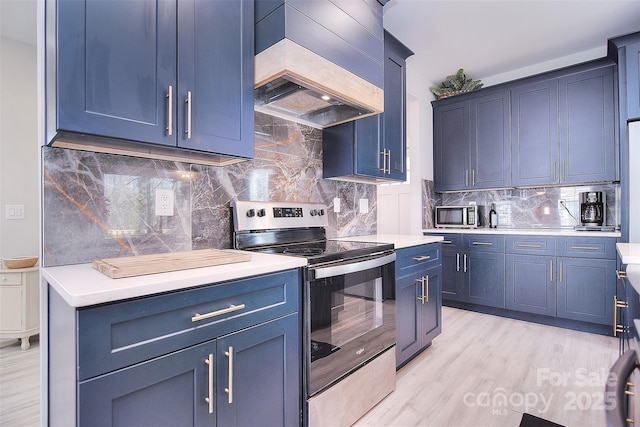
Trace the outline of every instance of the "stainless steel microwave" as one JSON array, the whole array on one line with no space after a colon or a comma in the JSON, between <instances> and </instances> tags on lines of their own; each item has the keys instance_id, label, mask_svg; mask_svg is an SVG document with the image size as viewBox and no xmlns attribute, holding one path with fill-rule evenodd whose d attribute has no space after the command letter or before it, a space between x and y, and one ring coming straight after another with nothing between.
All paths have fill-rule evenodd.
<instances>
[{"instance_id":1,"label":"stainless steel microwave","mask_svg":"<svg viewBox=\"0 0 640 427\"><path fill-rule=\"evenodd\" d=\"M455 228L477 228L482 226L483 220L483 206L470 205L466 206L435 206L435 226L438 228L448 227Z\"/></svg>"}]
</instances>

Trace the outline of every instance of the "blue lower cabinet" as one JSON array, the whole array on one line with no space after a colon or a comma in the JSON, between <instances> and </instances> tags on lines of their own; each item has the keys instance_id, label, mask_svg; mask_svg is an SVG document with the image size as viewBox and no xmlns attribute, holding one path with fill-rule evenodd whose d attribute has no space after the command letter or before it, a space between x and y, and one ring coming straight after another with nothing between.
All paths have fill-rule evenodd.
<instances>
[{"instance_id":1,"label":"blue lower cabinet","mask_svg":"<svg viewBox=\"0 0 640 427\"><path fill-rule=\"evenodd\" d=\"M613 300L616 290L616 260L584 259L558 257L557 306L557 317L608 325L612 325L613 319Z\"/></svg>"},{"instance_id":2,"label":"blue lower cabinet","mask_svg":"<svg viewBox=\"0 0 640 427\"><path fill-rule=\"evenodd\" d=\"M438 254L442 251L438 243L397 250L398 255L396 263L396 366L400 367L422 350L430 345L433 339L441 333L442 325L442 268ZM420 271L414 271L408 263L412 262L423 267ZM412 272L402 275L403 270Z\"/></svg>"},{"instance_id":3,"label":"blue lower cabinet","mask_svg":"<svg viewBox=\"0 0 640 427\"><path fill-rule=\"evenodd\" d=\"M505 305L507 309L544 315L555 316L556 310L555 256L535 256L506 254L506 280L505 288L506 294Z\"/></svg>"},{"instance_id":4,"label":"blue lower cabinet","mask_svg":"<svg viewBox=\"0 0 640 427\"><path fill-rule=\"evenodd\" d=\"M470 303L500 308L505 308L505 257L504 253L497 253L478 251L469 251L464 257L464 272L466 273L464 277L464 297L465 301Z\"/></svg>"},{"instance_id":5,"label":"blue lower cabinet","mask_svg":"<svg viewBox=\"0 0 640 427\"><path fill-rule=\"evenodd\" d=\"M146 425L163 426L212 426L299 425L300 354L298 314L287 316L183 350L82 382L79 386L79 425L106 426L141 426Z\"/></svg>"}]
</instances>

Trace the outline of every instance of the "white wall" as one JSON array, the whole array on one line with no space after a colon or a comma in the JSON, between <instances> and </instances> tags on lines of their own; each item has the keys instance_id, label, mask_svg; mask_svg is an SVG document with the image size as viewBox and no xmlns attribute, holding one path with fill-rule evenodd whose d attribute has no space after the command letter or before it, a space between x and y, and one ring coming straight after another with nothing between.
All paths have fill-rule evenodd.
<instances>
[{"instance_id":1,"label":"white wall","mask_svg":"<svg viewBox=\"0 0 640 427\"><path fill-rule=\"evenodd\" d=\"M36 46L23 43L4 37L0 37L0 225L0 257L9 257L39 254L39 178L38 163L39 155L37 103L37 59ZM5 220L6 205L23 205L25 209L25 220Z\"/></svg>"}]
</instances>

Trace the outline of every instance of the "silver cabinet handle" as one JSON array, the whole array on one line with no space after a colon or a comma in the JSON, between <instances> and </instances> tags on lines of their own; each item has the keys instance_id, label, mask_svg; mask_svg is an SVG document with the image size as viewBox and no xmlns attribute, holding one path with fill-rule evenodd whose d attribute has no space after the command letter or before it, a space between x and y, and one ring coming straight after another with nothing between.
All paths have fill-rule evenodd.
<instances>
[{"instance_id":1,"label":"silver cabinet handle","mask_svg":"<svg viewBox=\"0 0 640 427\"><path fill-rule=\"evenodd\" d=\"M557 178L557 161L554 161L553 166L553 180L555 181Z\"/></svg>"},{"instance_id":2,"label":"silver cabinet handle","mask_svg":"<svg viewBox=\"0 0 640 427\"><path fill-rule=\"evenodd\" d=\"M565 161L562 161L561 164L561 181L564 181L565 179Z\"/></svg>"},{"instance_id":3,"label":"silver cabinet handle","mask_svg":"<svg viewBox=\"0 0 640 427\"><path fill-rule=\"evenodd\" d=\"M478 245L491 246L494 244L491 242L481 242L473 241L472 244L474 245Z\"/></svg>"},{"instance_id":4,"label":"silver cabinet handle","mask_svg":"<svg viewBox=\"0 0 640 427\"><path fill-rule=\"evenodd\" d=\"M426 276L426 290L427 291L423 290L423 297L426 301L428 303L429 301L429 276ZM423 301L423 305L424 303L425 301Z\"/></svg>"},{"instance_id":5,"label":"silver cabinet handle","mask_svg":"<svg viewBox=\"0 0 640 427\"><path fill-rule=\"evenodd\" d=\"M563 261L559 261L559 281L562 282L563 280Z\"/></svg>"},{"instance_id":6,"label":"silver cabinet handle","mask_svg":"<svg viewBox=\"0 0 640 427\"><path fill-rule=\"evenodd\" d=\"M463 261L463 270L466 274L467 270L467 254L464 254Z\"/></svg>"},{"instance_id":7,"label":"silver cabinet handle","mask_svg":"<svg viewBox=\"0 0 640 427\"><path fill-rule=\"evenodd\" d=\"M541 245L537 244L517 244L517 247L520 248L525 248L523 247L530 248L537 248L537 249L541 248Z\"/></svg>"},{"instance_id":8,"label":"silver cabinet handle","mask_svg":"<svg viewBox=\"0 0 640 427\"><path fill-rule=\"evenodd\" d=\"M383 174L386 173L386 149L385 149L379 154L382 156L383 160L383 167L380 169L379 169Z\"/></svg>"},{"instance_id":9,"label":"silver cabinet handle","mask_svg":"<svg viewBox=\"0 0 640 427\"><path fill-rule=\"evenodd\" d=\"M168 92L166 96L168 105L168 115L167 126L166 128L168 136L172 136L173 132L173 88L171 84L168 88Z\"/></svg>"},{"instance_id":10,"label":"silver cabinet handle","mask_svg":"<svg viewBox=\"0 0 640 427\"><path fill-rule=\"evenodd\" d=\"M191 91L187 91L187 97L185 101L187 105L187 121L185 133L186 134L188 139L191 139L192 116L192 95Z\"/></svg>"},{"instance_id":11,"label":"silver cabinet handle","mask_svg":"<svg viewBox=\"0 0 640 427\"><path fill-rule=\"evenodd\" d=\"M205 362L208 366L208 397L205 398L205 400L208 404L208 411L211 415L214 411L214 373L213 354L209 354L208 359L205 359Z\"/></svg>"},{"instance_id":12,"label":"silver cabinet handle","mask_svg":"<svg viewBox=\"0 0 640 427\"><path fill-rule=\"evenodd\" d=\"M550 260L550 281L553 281L553 260Z\"/></svg>"},{"instance_id":13,"label":"silver cabinet handle","mask_svg":"<svg viewBox=\"0 0 640 427\"><path fill-rule=\"evenodd\" d=\"M474 188L475 184L475 169L472 169L472 185Z\"/></svg>"},{"instance_id":14,"label":"silver cabinet handle","mask_svg":"<svg viewBox=\"0 0 640 427\"><path fill-rule=\"evenodd\" d=\"M417 298L417 299L421 301L422 304L425 304L425 302L429 302L428 296L429 276L424 276L416 280L416 282L420 282L421 284L421 296ZM426 290L425 288L426 285Z\"/></svg>"},{"instance_id":15,"label":"silver cabinet handle","mask_svg":"<svg viewBox=\"0 0 640 427\"><path fill-rule=\"evenodd\" d=\"M420 261L427 260L431 258L430 256L421 256L417 257L414 257L413 260L416 261Z\"/></svg>"},{"instance_id":16,"label":"silver cabinet handle","mask_svg":"<svg viewBox=\"0 0 640 427\"><path fill-rule=\"evenodd\" d=\"M458 252L456 255L456 271L459 272L460 270L460 255Z\"/></svg>"},{"instance_id":17,"label":"silver cabinet handle","mask_svg":"<svg viewBox=\"0 0 640 427\"><path fill-rule=\"evenodd\" d=\"M241 310L245 308L245 304L238 305L230 305L228 308L215 311L203 315L196 313L191 319L191 321L194 322L221 315L236 311Z\"/></svg>"},{"instance_id":18,"label":"silver cabinet handle","mask_svg":"<svg viewBox=\"0 0 640 427\"><path fill-rule=\"evenodd\" d=\"M583 250L599 250L599 248L598 247L580 246L573 246L570 248L574 249Z\"/></svg>"},{"instance_id":19,"label":"silver cabinet handle","mask_svg":"<svg viewBox=\"0 0 640 427\"><path fill-rule=\"evenodd\" d=\"M452 244L452 241L450 240L444 240L440 242L443 244Z\"/></svg>"},{"instance_id":20,"label":"silver cabinet handle","mask_svg":"<svg viewBox=\"0 0 640 427\"><path fill-rule=\"evenodd\" d=\"M234 347L230 346L225 354L228 358L229 362L229 369L228 388L225 388L225 392L228 394L228 402L229 404L233 403L233 348Z\"/></svg>"},{"instance_id":21,"label":"silver cabinet handle","mask_svg":"<svg viewBox=\"0 0 640 427\"><path fill-rule=\"evenodd\" d=\"M468 169L465 169L465 186L469 187L469 173Z\"/></svg>"},{"instance_id":22,"label":"silver cabinet handle","mask_svg":"<svg viewBox=\"0 0 640 427\"><path fill-rule=\"evenodd\" d=\"M387 174L390 174L391 172L390 168L391 160L391 150L387 150L388 159L387 166Z\"/></svg>"}]
</instances>

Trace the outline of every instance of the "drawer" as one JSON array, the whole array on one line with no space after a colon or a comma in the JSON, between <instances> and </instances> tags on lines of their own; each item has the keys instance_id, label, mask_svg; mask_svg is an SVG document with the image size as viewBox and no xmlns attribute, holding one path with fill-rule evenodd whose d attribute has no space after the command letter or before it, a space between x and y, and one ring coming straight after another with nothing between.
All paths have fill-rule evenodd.
<instances>
[{"instance_id":1,"label":"drawer","mask_svg":"<svg viewBox=\"0 0 640 427\"><path fill-rule=\"evenodd\" d=\"M540 255L555 256L556 252L556 237L542 236L508 235L505 240L505 249L506 253L517 254L525 254Z\"/></svg>"},{"instance_id":2,"label":"drawer","mask_svg":"<svg viewBox=\"0 0 640 427\"><path fill-rule=\"evenodd\" d=\"M462 234L449 234L449 233L438 235L437 234L425 233L425 235L430 236L443 237L444 240L440 242L442 246L442 250L446 251L447 250L459 250L462 244Z\"/></svg>"},{"instance_id":3,"label":"drawer","mask_svg":"<svg viewBox=\"0 0 640 427\"><path fill-rule=\"evenodd\" d=\"M505 236L501 235L477 234L465 234L463 237L463 246L464 250L470 250L488 252L504 252L505 246Z\"/></svg>"},{"instance_id":4,"label":"drawer","mask_svg":"<svg viewBox=\"0 0 640 427\"><path fill-rule=\"evenodd\" d=\"M441 247L440 242L401 249L396 250L396 277L401 277L419 270L427 269L441 265Z\"/></svg>"},{"instance_id":5,"label":"drawer","mask_svg":"<svg viewBox=\"0 0 640 427\"><path fill-rule=\"evenodd\" d=\"M609 238L587 237L583 238L577 237L557 237L557 256L577 257L588 258L617 259L616 250L616 238Z\"/></svg>"},{"instance_id":6,"label":"drawer","mask_svg":"<svg viewBox=\"0 0 640 427\"><path fill-rule=\"evenodd\" d=\"M3 273L1 274L0 275L0 285L20 285L22 282L22 274L20 273Z\"/></svg>"},{"instance_id":7,"label":"drawer","mask_svg":"<svg viewBox=\"0 0 640 427\"><path fill-rule=\"evenodd\" d=\"M79 380L86 379L225 335L299 310L300 302L301 274L299 269L285 272L211 285L78 310L78 350Z\"/></svg>"}]
</instances>

